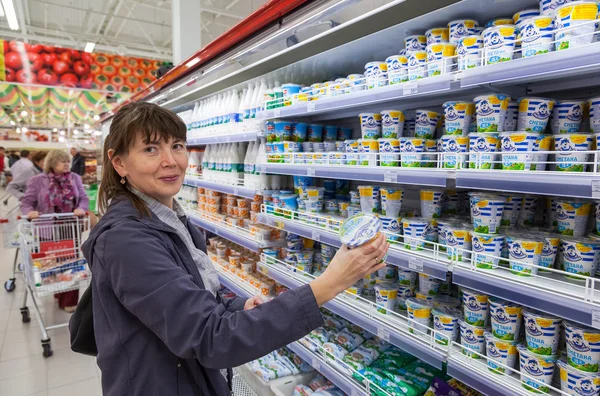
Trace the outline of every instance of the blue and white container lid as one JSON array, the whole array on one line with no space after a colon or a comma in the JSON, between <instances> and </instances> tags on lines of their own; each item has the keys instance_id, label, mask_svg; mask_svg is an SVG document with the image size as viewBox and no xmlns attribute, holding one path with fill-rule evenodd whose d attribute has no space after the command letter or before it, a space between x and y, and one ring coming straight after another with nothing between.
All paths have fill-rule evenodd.
<instances>
[{"instance_id":1,"label":"blue and white container lid","mask_svg":"<svg viewBox=\"0 0 600 396\"><path fill-rule=\"evenodd\" d=\"M363 213L359 213L345 220L340 227L340 240L350 248L354 248L362 245L372 240L381 232L382 228L381 222L375 215Z\"/></svg>"}]
</instances>

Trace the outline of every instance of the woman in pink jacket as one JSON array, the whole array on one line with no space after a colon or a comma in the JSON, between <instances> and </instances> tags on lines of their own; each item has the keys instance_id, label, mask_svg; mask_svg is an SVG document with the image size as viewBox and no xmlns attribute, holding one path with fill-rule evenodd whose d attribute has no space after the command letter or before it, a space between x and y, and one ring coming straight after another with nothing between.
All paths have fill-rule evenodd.
<instances>
[{"instance_id":1,"label":"woman in pink jacket","mask_svg":"<svg viewBox=\"0 0 600 396\"><path fill-rule=\"evenodd\" d=\"M31 178L28 183L25 195L22 197L20 207L22 213L27 215L29 219L37 218L41 214L64 213L73 213L77 216L84 216L88 209L89 201L84 189L80 176L69 171L70 158L66 152L59 150L52 150L47 155L44 166L44 172ZM58 298L59 307L69 312L74 311L78 301L78 290L54 295Z\"/></svg>"}]
</instances>

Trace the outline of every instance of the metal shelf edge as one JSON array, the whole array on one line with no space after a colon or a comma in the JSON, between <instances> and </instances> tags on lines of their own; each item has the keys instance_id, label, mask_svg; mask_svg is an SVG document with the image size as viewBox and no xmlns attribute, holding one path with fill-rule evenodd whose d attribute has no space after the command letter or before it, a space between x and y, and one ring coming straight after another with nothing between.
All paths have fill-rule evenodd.
<instances>
[{"instance_id":1,"label":"metal shelf edge","mask_svg":"<svg viewBox=\"0 0 600 396\"><path fill-rule=\"evenodd\" d=\"M193 214L188 212L188 216L193 224L199 226L208 231L231 241L237 244L247 248L255 252L260 252L260 248L259 243L248 239L232 231L226 229L206 220L199 217Z\"/></svg>"},{"instance_id":2,"label":"metal shelf edge","mask_svg":"<svg viewBox=\"0 0 600 396\"><path fill-rule=\"evenodd\" d=\"M243 197L252 199L256 194L256 190L241 186L226 185L214 182L208 181L193 176L189 176L184 179L184 184L192 185L196 187L202 187L217 191L224 193Z\"/></svg>"},{"instance_id":3,"label":"metal shelf edge","mask_svg":"<svg viewBox=\"0 0 600 396\"><path fill-rule=\"evenodd\" d=\"M452 377L462 382L488 396L506 396L506 390L502 389L498 389L499 385L490 378L478 375L470 371L470 368L459 363L449 358L447 366L447 374Z\"/></svg>"},{"instance_id":4,"label":"metal shelf edge","mask_svg":"<svg viewBox=\"0 0 600 396\"><path fill-rule=\"evenodd\" d=\"M253 297L248 292L236 283L232 281L225 276L219 273L219 277L220 283L228 289L235 293L237 295L241 297L248 297L246 298Z\"/></svg>"},{"instance_id":5,"label":"metal shelf edge","mask_svg":"<svg viewBox=\"0 0 600 396\"><path fill-rule=\"evenodd\" d=\"M195 146L211 144L228 143L240 142L253 141L259 136L260 132L258 131L252 131L248 132L223 135L207 137L197 138L187 138L187 146Z\"/></svg>"}]
</instances>

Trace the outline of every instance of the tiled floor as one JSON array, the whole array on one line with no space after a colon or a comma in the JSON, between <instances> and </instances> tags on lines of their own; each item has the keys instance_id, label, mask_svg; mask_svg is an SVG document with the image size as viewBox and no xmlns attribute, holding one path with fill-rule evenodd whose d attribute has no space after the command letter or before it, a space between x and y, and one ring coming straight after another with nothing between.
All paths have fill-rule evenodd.
<instances>
[{"instance_id":1,"label":"tiled floor","mask_svg":"<svg viewBox=\"0 0 600 396\"><path fill-rule=\"evenodd\" d=\"M5 281L10 278L15 250L3 249L0 242L0 325L0 396L23 396L27 395L44 396L101 396L100 373L94 358L74 353L70 349L68 328L64 327L47 332L51 338L54 355L48 358L42 357L41 337L40 328L34 314L30 296L28 302L31 314L31 323L22 323L20 311L25 289L20 275L15 291L11 293L6 292L3 286ZM66 323L71 315L59 310L51 296L38 302L47 325ZM0 218L4 213L5 207L0 207ZM5 194L0 188L0 198Z\"/></svg>"}]
</instances>

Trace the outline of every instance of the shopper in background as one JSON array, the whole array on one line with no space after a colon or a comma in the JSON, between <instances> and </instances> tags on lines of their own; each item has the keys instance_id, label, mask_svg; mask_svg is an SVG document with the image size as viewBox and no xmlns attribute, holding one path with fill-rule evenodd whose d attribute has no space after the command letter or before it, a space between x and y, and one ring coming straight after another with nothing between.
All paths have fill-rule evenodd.
<instances>
[{"instance_id":1,"label":"shopper in background","mask_svg":"<svg viewBox=\"0 0 600 396\"><path fill-rule=\"evenodd\" d=\"M8 168L10 168L17 162L18 162L20 158L15 151L12 151L8 153Z\"/></svg>"},{"instance_id":2,"label":"shopper in background","mask_svg":"<svg viewBox=\"0 0 600 396\"><path fill-rule=\"evenodd\" d=\"M18 176L21 171L27 169L32 168L33 164L29 158L30 156L30 151L26 150L20 150L20 159L10 166L10 169L13 180Z\"/></svg>"},{"instance_id":3,"label":"shopper in background","mask_svg":"<svg viewBox=\"0 0 600 396\"><path fill-rule=\"evenodd\" d=\"M47 155L42 173L31 178L27 184L25 193L21 200L21 212L27 215L29 219L36 219L40 214L61 213L72 213L77 216L84 216L89 207L89 201L84 189L80 176L68 170L70 159L66 152L59 150L52 150ZM74 311L78 301L78 290L54 295L58 298L59 307L68 312Z\"/></svg>"},{"instance_id":4,"label":"shopper in background","mask_svg":"<svg viewBox=\"0 0 600 396\"><path fill-rule=\"evenodd\" d=\"M181 188L188 163L186 147L186 126L174 113L150 103L134 103L124 106L114 117L104 148L104 164L99 196L100 211L105 214L81 249L92 268L92 300L95 336L98 351L97 362L102 371L103 395L231 395L220 369L241 365L297 340L323 324L319 307L367 275L383 267L382 260L389 246L383 234L368 244L351 250L343 246L322 275L307 285L286 292L262 305L260 298L223 300L218 293L220 285L216 270L207 255L204 237L189 221L174 198Z\"/></svg>"},{"instance_id":5,"label":"shopper in background","mask_svg":"<svg viewBox=\"0 0 600 396\"><path fill-rule=\"evenodd\" d=\"M34 176L43 172L44 164L47 152L43 151L39 151L31 155L31 161L23 156L10 170L13 172L13 178L7 187L7 191L12 195L18 199L21 199L24 195L29 180ZM18 172L13 169L19 165ZM21 152L22 157L24 152Z\"/></svg>"},{"instance_id":6,"label":"shopper in background","mask_svg":"<svg viewBox=\"0 0 600 396\"><path fill-rule=\"evenodd\" d=\"M84 157L80 154L80 149L75 147L70 148L70 153L72 157L71 172L72 172L79 175L79 176L83 176L85 173L85 161Z\"/></svg>"}]
</instances>

